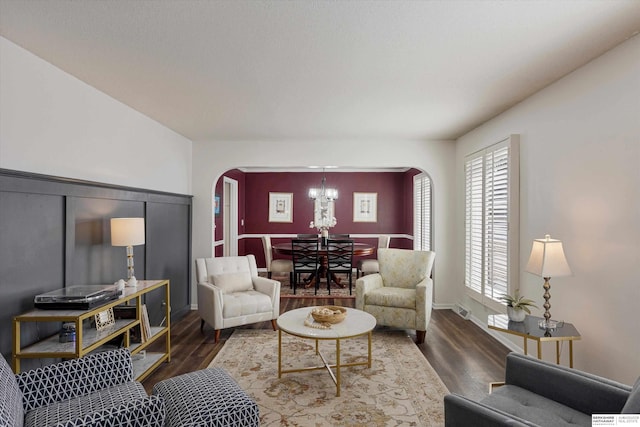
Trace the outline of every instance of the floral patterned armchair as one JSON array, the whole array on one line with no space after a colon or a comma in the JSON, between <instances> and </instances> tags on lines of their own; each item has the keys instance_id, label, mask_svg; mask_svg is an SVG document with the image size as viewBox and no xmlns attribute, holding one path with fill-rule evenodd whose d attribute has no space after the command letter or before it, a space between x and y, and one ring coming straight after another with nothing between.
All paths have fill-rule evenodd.
<instances>
[{"instance_id":1,"label":"floral patterned armchair","mask_svg":"<svg viewBox=\"0 0 640 427\"><path fill-rule=\"evenodd\" d=\"M435 252L400 249L378 249L379 273L367 275L356 280L356 308L372 314L376 319L378 325L411 329L416 329L417 344L423 344L432 309L433 282L430 276L435 257Z\"/></svg>"}]
</instances>

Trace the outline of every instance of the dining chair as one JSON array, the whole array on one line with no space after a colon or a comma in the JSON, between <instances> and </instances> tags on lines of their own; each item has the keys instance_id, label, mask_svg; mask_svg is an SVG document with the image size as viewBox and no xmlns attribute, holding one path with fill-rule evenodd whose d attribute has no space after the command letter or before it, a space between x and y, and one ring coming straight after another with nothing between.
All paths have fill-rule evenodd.
<instances>
[{"instance_id":1,"label":"dining chair","mask_svg":"<svg viewBox=\"0 0 640 427\"><path fill-rule=\"evenodd\" d=\"M348 234L329 234L329 239L349 239L350 237L350 235Z\"/></svg>"},{"instance_id":2,"label":"dining chair","mask_svg":"<svg viewBox=\"0 0 640 427\"><path fill-rule=\"evenodd\" d=\"M377 259L367 258L369 259L362 259L358 261L356 271L358 279L362 273L363 277L366 274L379 273L379 263ZM389 247L390 239L390 235L382 235L378 237L378 244L377 249L385 249Z\"/></svg>"},{"instance_id":3,"label":"dining chair","mask_svg":"<svg viewBox=\"0 0 640 427\"><path fill-rule=\"evenodd\" d=\"M353 239L333 239L329 238L327 245L327 284L328 292L330 295L331 281L336 273L340 273L347 274L349 281L349 293L352 294L352 278L353 258L354 244Z\"/></svg>"},{"instance_id":4,"label":"dining chair","mask_svg":"<svg viewBox=\"0 0 640 427\"><path fill-rule=\"evenodd\" d=\"M301 273L309 273L316 283L316 294L318 279L317 275L318 265L318 249L319 241L316 236L312 239L292 239L292 252L291 250L293 269L293 292L295 296L297 283L299 282Z\"/></svg>"},{"instance_id":5,"label":"dining chair","mask_svg":"<svg viewBox=\"0 0 640 427\"><path fill-rule=\"evenodd\" d=\"M262 240L265 258L268 278L272 278L273 273L282 275L287 274L289 275L290 285L293 286L293 262L289 259L273 259L273 251L270 235L263 235Z\"/></svg>"}]
</instances>

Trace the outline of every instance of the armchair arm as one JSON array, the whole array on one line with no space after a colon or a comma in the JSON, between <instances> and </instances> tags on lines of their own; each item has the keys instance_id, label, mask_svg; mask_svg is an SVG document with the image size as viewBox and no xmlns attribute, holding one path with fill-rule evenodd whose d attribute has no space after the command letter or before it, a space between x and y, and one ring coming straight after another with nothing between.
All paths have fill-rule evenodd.
<instances>
[{"instance_id":1,"label":"armchair arm","mask_svg":"<svg viewBox=\"0 0 640 427\"><path fill-rule=\"evenodd\" d=\"M473 401L462 396L454 394L449 394L444 397L445 425L448 427L467 427L472 425L476 427L524 426L537 426L529 422L483 404L478 402Z\"/></svg>"},{"instance_id":2,"label":"armchair arm","mask_svg":"<svg viewBox=\"0 0 640 427\"><path fill-rule=\"evenodd\" d=\"M431 318L433 293L433 282L431 278L426 278L416 285L416 329L422 331L426 331Z\"/></svg>"},{"instance_id":3,"label":"armchair arm","mask_svg":"<svg viewBox=\"0 0 640 427\"><path fill-rule=\"evenodd\" d=\"M507 357L505 380L506 384L515 385L584 413L620 413L631 391L631 387L599 376L543 361L527 356L511 352Z\"/></svg>"},{"instance_id":4,"label":"armchair arm","mask_svg":"<svg viewBox=\"0 0 640 427\"><path fill-rule=\"evenodd\" d=\"M277 292L279 295L280 287L280 282L278 281L259 276L255 276L251 278L256 291L263 293L271 297L275 297Z\"/></svg>"},{"instance_id":5,"label":"armchair arm","mask_svg":"<svg viewBox=\"0 0 640 427\"><path fill-rule=\"evenodd\" d=\"M258 292L268 295L273 303L273 319L276 319L279 315L280 290L281 282L258 276L254 276L252 279L254 287Z\"/></svg>"},{"instance_id":6,"label":"armchair arm","mask_svg":"<svg viewBox=\"0 0 640 427\"><path fill-rule=\"evenodd\" d=\"M363 310L364 306L364 298L365 294L375 289L383 287L383 283L382 276L378 273L366 275L361 277L356 280L356 298L355 305L356 309Z\"/></svg>"},{"instance_id":7,"label":"armchair arm","mask_svg":"<svg viewBox=\"0 0 640 427\"><path fill-rule=\"evenodd\" d=\"M17 374L16 379L23 394L23 406L26 411L60 401L87 395L94 392L133 380L133 367L130 353L127 348L87 355L78 359L73 359Z\"/></svg>"},{"instance_id":8,"label":"armchair arm","mask_svg":"<svg viewBox=\"0 0 640 427\"><path fill-rule=\"evenodd\" d=\"M74 427L113 426L130 426L163 427L166 416L166 411L164 399L161 396L153 395L125 403L115 407L84 415L74 420L70 423L61 423L55 427L65 427L72 424Z\"/></svg>"},{"instance_id":9,"label":"armchair arm","mask_svg":"<svg viewBox=\"0 0 640 427\"><path fill-rule=\"evenodd\" d=\"M205 322L215 329L223 329L222 306L222 290L209 282L200 282L197 286L197 291L198 313Z\"/></svg>"}]
</instances>

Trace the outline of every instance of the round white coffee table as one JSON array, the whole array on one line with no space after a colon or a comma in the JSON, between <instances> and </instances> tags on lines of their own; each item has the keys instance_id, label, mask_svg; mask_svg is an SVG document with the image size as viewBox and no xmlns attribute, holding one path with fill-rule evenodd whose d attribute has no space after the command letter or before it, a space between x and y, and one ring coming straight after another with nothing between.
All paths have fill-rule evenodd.
<instances>
[{"instance_id":1,"label":"round white coffee table","mask_svg":"<svg viewBox=\"0 0 640 427\"><path fill-rule=\"evenodd\" d=\"M327 369L336 385L336 396L340 396L341 368L345 367L366 365L369 369L371 366L371 358L372 332L376 324L375 318L364 311L348 308L345 320L337 324L333 324L329 329L319 329L304 325L313 307L303 307L283 313L277 320L278 330L278 379L284 373L299 372L322 369ZM314 339L316 343L316 352L322 360L323 366L307 367L298 369L282 370L282 332L305 339ZM367 361L341 364L340 357L340 340L356 337L368 334L368 354ZM320 352L318 344L320 340L335 340L336 346L336 364L330 364ZM336 369L335 376L332 368Z\"/></svg>"}]
</instances>

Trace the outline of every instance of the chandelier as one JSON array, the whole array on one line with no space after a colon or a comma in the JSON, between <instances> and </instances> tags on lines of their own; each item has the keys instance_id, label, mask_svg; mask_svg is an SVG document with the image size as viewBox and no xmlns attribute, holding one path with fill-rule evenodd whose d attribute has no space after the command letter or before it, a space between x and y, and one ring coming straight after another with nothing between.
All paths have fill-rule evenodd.
<instances>
[{"instance_id":1,"label":"chandelier","mask_svg":"<svg viewBox=\"0 0 640 427\"><path fill-rule=\"evenodd\" d=\"M314 220L310 222L310 228L316 228L321 232L323 237L328 233L328 229L336 225L337 221L334 215L334 202L338 197L338 191L334 188L328 188L325 186L326 182L326 178L323 170L323 175L320 188L313 188L309 189L309 198L314 200Z\"/></svg>"}]
</instances>

